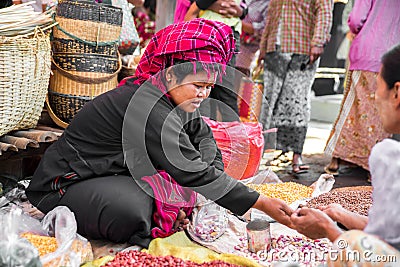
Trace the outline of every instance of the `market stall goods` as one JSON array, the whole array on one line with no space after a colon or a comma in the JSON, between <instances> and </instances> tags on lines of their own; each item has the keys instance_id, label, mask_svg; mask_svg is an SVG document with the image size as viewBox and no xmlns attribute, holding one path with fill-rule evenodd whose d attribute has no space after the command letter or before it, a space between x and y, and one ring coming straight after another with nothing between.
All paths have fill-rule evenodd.
<instances>
[{"instance_id":1,"label":"market stall goods","mask_svg":"<svg viewBox=\"0 0 400 267\"><path fill-rule=\"evenodd\" d=\"M369 210L372 205L372 191L370 187L365 189L357 188L346 187L339 190L335 189L330 192L322 194L319 196L310 200L307 204L307 206L312 208L316 208L334 203L339 204L344 208L351 211L361 215L367 216Z\"/></svg>"},{"instance_id":2,"label":"market stall goods","mask_svg":"<svg viewBox=\"0 0 400 267\"><path fill-rule=\"evenodd\" d=\"M47 266L68 265L69 261L69 251L73 252L80 256L80 262L83 263L92 260L93 258L92 248L89 242L83 242L78 239L74 239L69 250L62 253L56 251L59 249L59 245L55 237L39 235L25 232L19 236L28 240L38 251L41 258L45 257L53 253L55 256L43 265Z\"/></svg>"},{"instance_id":3,"label":"market stall goods","mask_svg":"<svg viewBox=\"0 0 400 267\"><path fill-rule=\"evenodd\" d=\"M262 131L262 124L255 122L240 122L236 121L230 122L220 122L212 120L204 116L203 119L211 129L216 143L222 154L222 157L225 168L225 172L230 176L238 180L246 179L255 175L259 168L261 159L263 154L264 138Z\"/></svg>"},{"instance_id":4,"label":"market stall goods","mask_svg":"<svg viewBox=\"0 0 400 267\"><path fill-rule=\"evenodd\" d=\"M51 12L43 14L34 13L33 8L26 5L19 5L6 8L0 10L0 136L11 131L35 127L41 114L46 94L51 70L50 63L51 54L49 32L47 29L52 21L51 16Z\"/></svg>"},{"instance_id":5,"label":"market stall goods","mask_svg":"<svg viewBox=\"0 0 400 267\"><path fill-rule=\"evenodd\" d=\"M126 252L119 252L112 261L108 262L103 266L112 267L129 267L146 266L150 267L166 266L197 267L238 267L238 265L223 262L219 260L208 262L201 263L197 263L190 261L186 261L182 259L172 256L154 256L143 252L135 251L128 251Z\"/></svg>"},{"instance_id":6,"label":"market stall goods","mask_svg":"<svg viewBox=\"0 0 400 267\"><path fill-rule=\"evenodd\" d=\"M243 256L248 258L252 258L264 266L272 266L279 262L296 262L300 264L300 266L319 266L326 262L330 248L331 250L332 244L326 239L320 239L314 240L301 236L279 235L271 238L271 245L266 250L255 253L249 251L246 237L241 235L240 240L242 242L234 247L238 255Z\"/></svg>"},{"instance_id":7,"label":"market stall goods","mask_svg":"<svg viewBox=\"0 0 400 267\"><path fill-rule=\"evenodd\" d=\"M56 124L65 128L84 104L101 94L115 88L118 83L118 73L121 69L122 64L118 49L118 45L123 17L121 8L88 1L59 0L56 13L55 19L58 24L53 28L53 35L52 48L53 52L52 67L54 75L50 77L48 100L48 107L50 115Z\"/></svg>"},{"instance_id":8,"label":"market stall goods","mask_svg":"<svg viewBox=\"0 0 400 267\"><path fill-rule=\"evenodd\" d=\"M305 186L295 182L284 182L282 183L278 183L256 184L248 184L249 187L255 190L261 194L267 197L280 199L284 201L288 204L290 204L298 200L306 199L311 197L313 190L311 187Z\"/></svg>"}]
</instances>

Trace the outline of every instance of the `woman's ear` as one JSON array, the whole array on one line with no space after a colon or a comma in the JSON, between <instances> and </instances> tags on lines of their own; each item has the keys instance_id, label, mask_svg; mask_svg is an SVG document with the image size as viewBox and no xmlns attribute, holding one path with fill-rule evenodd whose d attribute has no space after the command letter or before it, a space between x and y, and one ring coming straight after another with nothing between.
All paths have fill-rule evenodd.
<instances>
[{"instance_id":1,"label":"woman's ear","mask_svg":"<svg viewBox=\"0 0 400 267\"><path fill-rule=\"evenodd\" d=\"M170 83L172 81L174 74L174 73L171 67L168 67L165 73L165 77L167 82Z\"/></svg>"},{"instance_id":2,"label":"woman's ear","mask_svg":"<svg viewBox=\"0 0 400 267\"><path fill-rule=\"evenodd\" d=\"M398 107L400 107L400 81L399 81L394 84L393 92L394 94L394 100Z\"/></svg>"},{"instance_id":3,"label":"woman's ear","mask_svg":"<svg viewBox=\"0 0 400 267\"><path fill-rule=\"evenodd\" d=\"M394 91L396 99L397 98L399 98L400 88L400 81L396 82L395 81L394 87Z\"/></svg>"}]
</instances>

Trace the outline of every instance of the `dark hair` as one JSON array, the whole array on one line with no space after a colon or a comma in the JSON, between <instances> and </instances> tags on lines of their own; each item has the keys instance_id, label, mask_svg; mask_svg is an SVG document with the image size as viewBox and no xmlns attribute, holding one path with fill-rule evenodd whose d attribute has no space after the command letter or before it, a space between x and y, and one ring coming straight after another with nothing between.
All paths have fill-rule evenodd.
<instances>
[{"instance_id":1,"label":"dark hair","mask_svg":"<svg viewBox=\"0 0 400 267\"><path fill-rule=\"evenodd\" d=\"M156 12L156 0L145 0L143 5L145 8L149 8L150 9L150 13L151 11L154 15Z\"/></svg>"},{"instance_id":2,"label":"dark hair","mask_svg":"<svg viewBox=\"0 0 400 267\"><path fill-rule=\"evenodd\" d=\"M196 73L202 71L209 71L213 72L218 71L216 72L220 73L220 68L218 64L214 63L202 63L197 61L193 63L193 62L178 60L175 59L173 63L173 68L172 68L177 80L176 83L181 83L182 81L187 75ZM194 70L194 66L195 64L195 68Z\"/></svg>"},{"instance_id":3,"label":"dark hair","mask_svg":"<svg viewBox=\"0 0 400 267\"><path fill-rule=\"evenodd\" d=\"M9 6L13 5L13 1L11 0L3 0L1 1L0 2L0 9L3 8L9 7Z\"/></svg>"},{"instance_id":4,"label":"dark hair","mask_svg":"<svg viewBox=\"0 0 400 267\"><path fill-rule=\"evenodd\" d=\"M399 81L400 81L400 43L392 48L382 56L381 63L382 61L382 66L381 75L383 79L387 84L390 89L393 88L395 83Z\"/></svg>"}]
</instances>

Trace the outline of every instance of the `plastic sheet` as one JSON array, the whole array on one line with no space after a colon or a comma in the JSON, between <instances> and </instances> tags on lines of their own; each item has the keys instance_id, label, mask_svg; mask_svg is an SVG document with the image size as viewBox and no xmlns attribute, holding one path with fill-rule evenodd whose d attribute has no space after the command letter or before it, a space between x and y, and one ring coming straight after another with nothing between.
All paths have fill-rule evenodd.
<instances>
[{"instance_id":1,"label":"plastic sheet","mask_svg":"<svg viewBox=\"0 0 400 267\"><path fill-rule=\"evenodd\" d=\"M212 131L218 147L221 151L226 173L232 177L239 180L245 179L253 176L258 170L263 153L264 141L264 137L262 131L262 126L260 123L250 122L217 122L205 117L202 117L210 127Z\"/></svg>"}]
</instances>

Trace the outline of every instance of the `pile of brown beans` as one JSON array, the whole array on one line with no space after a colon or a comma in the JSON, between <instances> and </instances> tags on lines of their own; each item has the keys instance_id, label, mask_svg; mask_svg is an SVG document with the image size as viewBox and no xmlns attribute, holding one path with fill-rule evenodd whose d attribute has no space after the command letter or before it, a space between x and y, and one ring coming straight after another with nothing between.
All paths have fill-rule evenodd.
<instances>
[{"instance_id":1,"label":"pile of brown beans","mask_svg":"<svg viewBox=\"0 0 400 267\"><path fill-rule=\"evenodd\" d=\"M117 267L121 266L128 267L148 267L169 266L192 267L238 267L240 266L224 262L219 260L215 261L202 263L201 264L190 261L185 260L172 256L154 256L147 253L136 251L117 252L115 259L103 265L109 267Z\"/></svg>"},{"instance_id":2,"label":"pile of brown beans","mask_svg":"<svg viewBox=\"0 0 400 267\"><path fill-rule=\"evenodd\" d=\"M313 208L317 208L320 206L328 205L332 203L336 203L339 204L346 209L361 215L367 216L370 208L372 204L372 192L368 190L351 190L335 191L335 190L330 192L322 194L319 196L310 200L306 206Z\"/></svg>"}]
</instances>

